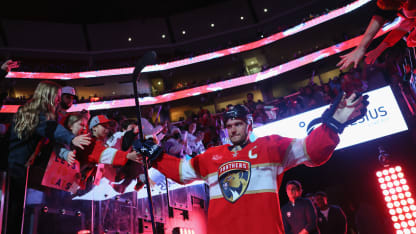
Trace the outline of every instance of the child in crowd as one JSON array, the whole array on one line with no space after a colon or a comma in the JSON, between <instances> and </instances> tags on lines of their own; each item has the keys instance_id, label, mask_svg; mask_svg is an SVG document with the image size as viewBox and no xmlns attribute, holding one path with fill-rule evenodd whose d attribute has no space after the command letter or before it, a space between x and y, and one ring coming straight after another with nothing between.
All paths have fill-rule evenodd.
<instances>
[{"instance_id":1,"label":"child in crowd","mask_svg":"<svg viewBox=\"0 0 416 234\"><path fill-rule=\"evenodd\" d=\"M106 164L110 164L116 166L122 166L126 164L128 160L136 162L141 162L141 157L134 151L129 152L118 150L114 148L108 147L106 144L106 138L108 134L110 120L106 116L102 115L98 115L91 118L89 125L92 140L90 145L83 150L79 149L76 152L76 157L80 164L81 174L81 178L84 182L92 175L96 172L97 167L96 166L97 163ZM100 178L96 178L97 181Z\"/></svg>"}]
</instances>

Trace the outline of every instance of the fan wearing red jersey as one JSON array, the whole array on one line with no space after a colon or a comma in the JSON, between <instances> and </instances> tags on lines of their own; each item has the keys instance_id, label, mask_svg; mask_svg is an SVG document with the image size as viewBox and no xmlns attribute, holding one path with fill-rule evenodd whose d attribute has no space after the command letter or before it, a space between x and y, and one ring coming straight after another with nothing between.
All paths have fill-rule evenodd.
<instances>
[{"instance_id":1,"label":"fan wearing red jersey","mask_svg":"<svg viewBox=\"0 0 416 234\"><path fill-rule=\"evenodd\" d=\"M249 140L252 124L246 108L238 104L224 114L224 120L232 145L224 145L210 148L205 152L187 161L164 153L160 147L149 141L135 141L134 146L136 151L146 156L154 167L170 178L179 183L187 183L197 180L204 180L209 186L208 233L212 234L239 233L256 233L279 234L284 232L280 209L278 192L284 171L301 164L309 166L318 166L326 162L330 157L339 141L338 135L346 125L360 118L365 114L368 103L366 98L353 94L348 98L341 94L331 107L322 116L322 125L314 130L305 139L295 139L274 135L259 138L253 142Z\"/></svg>"}]
</instances>

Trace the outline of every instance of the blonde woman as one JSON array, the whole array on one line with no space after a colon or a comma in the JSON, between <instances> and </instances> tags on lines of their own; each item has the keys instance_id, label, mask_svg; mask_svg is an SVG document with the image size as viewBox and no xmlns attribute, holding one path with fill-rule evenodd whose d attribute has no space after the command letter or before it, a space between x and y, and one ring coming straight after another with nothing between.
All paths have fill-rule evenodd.
<instances>
[{"instance_id":1,"label":"blonde woman","mask_svg":"<svg viewBox=\"0 0 416 234\"><path fill-rule=\"evenodd\" d=\"M28 101L25 105L21 106L15 116L11 129L8 161L10 181L10 192L7 233L20 233L22 215L22 211L24 204L24 200L26 177L26 166L30 164L28 161L33 159L41 150L41 141L44 137L53 142L70 145L81 148L90 144L90 138L86 135L80 135L75 137L71 132L55 121L55 108L59 103L61 95L61 91L60 86L52 82L45 81L40 83L36 88L32 99Z\"/></svg>"}]
</instances>

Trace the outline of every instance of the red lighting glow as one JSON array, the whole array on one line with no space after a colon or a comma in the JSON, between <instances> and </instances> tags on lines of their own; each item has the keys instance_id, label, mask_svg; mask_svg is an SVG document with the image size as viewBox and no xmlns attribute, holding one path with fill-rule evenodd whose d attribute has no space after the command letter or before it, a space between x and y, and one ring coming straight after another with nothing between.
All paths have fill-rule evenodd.
<instances>
[{"instance_id":1,"label":"red lighting glow","mask_svg":"<svg viewBox=\"0 0 416 234\"><path fill-rule=\"evenodd\" d=\"M279 65L258 73L232 78L231 79L210 84L165 94L154 97L145 97L140 99L141 105L153 105L204 94L235 87L257 82L272 78L284 73L300 67L320 60L354 47L361 41L362 35L354 38L312 53ZM136 106L133 98L105 101L100 101L87 103L75 104L67 111L69 112L75 112L84 110L92 110L109 109ZM404 19L399 17L398 19L386 26L378 32L376 36L378 37L397 27ZM19 105L3 105L0 111L0 113L16 113ZM29 72L22 72L24 73L21 78L40 79L53 79L43 76L39 76ZM115 69L116 70L130 70L126 73L115 72L116 74L109 73L105 71L106 76L115 75L130 74L133 70L129 68ZM67 77L60 74L52 73L60 79L77 79L75 78ZM9 72L8 78L20 78L18 77L10 77L10 74L14 74L17 72ZM385 169L384 175L388 175L388 171ZM81 77L85 79L90 77ZM71 74L79 74L77 73L68 73ZM93 75L93 77L97 77L97 75ZM94 71L98 72L102 71Z\"/></svg>"},{"instance_id":2,"label":"red lighting glow","mask_svg":"<svg viewBox=\"0 0 416 234\"><path fill-rule=\"evenodd\" d=\"M328 21L357 9L371 1L369 0L357 0L357 1L323 15L300 24L281 32L276 33L270 36L257 41L209 53L170 62L148 66L143 69L143 72L150 72L161 71L176 68L210 60L259 48L308 29L320 24ZM127 68L108 69L104 70L68 73L46 73L24 72L9 72L6 78L21 78L44 79L71 79L94 78L106 76L131 74L135 68L132 67L125 67ZM389 31L392 28L388 28Z\"/></svg>"},{"instance_id":3,"label":"red lighting glow","mask_svg":"<svg viewBox=\"0 0 416 234\"><path fill-rule=\"evenodd\" d=\"M413 198L403 172L401 166L396 166L376 172L378 179L383 195L385 195L385 202L392 220L394 228L396 229L396 233L416 233L415 221L416 215L416 207L414 204L414 198ZM389 181L386 185L384 181Z\"/></svg>"}]
</instances>

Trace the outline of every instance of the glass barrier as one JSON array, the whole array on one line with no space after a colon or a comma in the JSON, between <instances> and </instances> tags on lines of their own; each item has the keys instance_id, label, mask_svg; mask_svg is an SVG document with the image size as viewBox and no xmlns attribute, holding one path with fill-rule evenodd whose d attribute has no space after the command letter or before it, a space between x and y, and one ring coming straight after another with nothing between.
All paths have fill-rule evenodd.
<instances>
[{"instance_id":1,"label":"glass barrier","mask_svg":"<svg viewBox=\"0 0 416 234\"><path fill-rule=\"evenodd\" d=\"M23 225L24 229L23 233L141 233L145 233L151 229L150 219L150 213L146 185L138 191L134 190L136 181L132 181L123 194L118 193L113 189L114 183L105 177L99 178L99 173L95 172L95 176L91 176L84 187L78 184L81 188L75 189L77 182L67 180L73 167L66 165L67 169L59 168L65 172L56 172L52 176L45 172L45 167L33 166L29 169ZM172 216L174 208L182 210L192 210L192 196L207 202L207 194L206 185L202 182L195 183L188 185L180 185L168 179L155 169L150 169L149 174L151 181L151 191L153 203L154 217L158 229L165 229L168 218L177 218ZM98 167L99 170L106 167ZM158 233L165 233L159 230Z\"/></svg>"}]
</instances>

